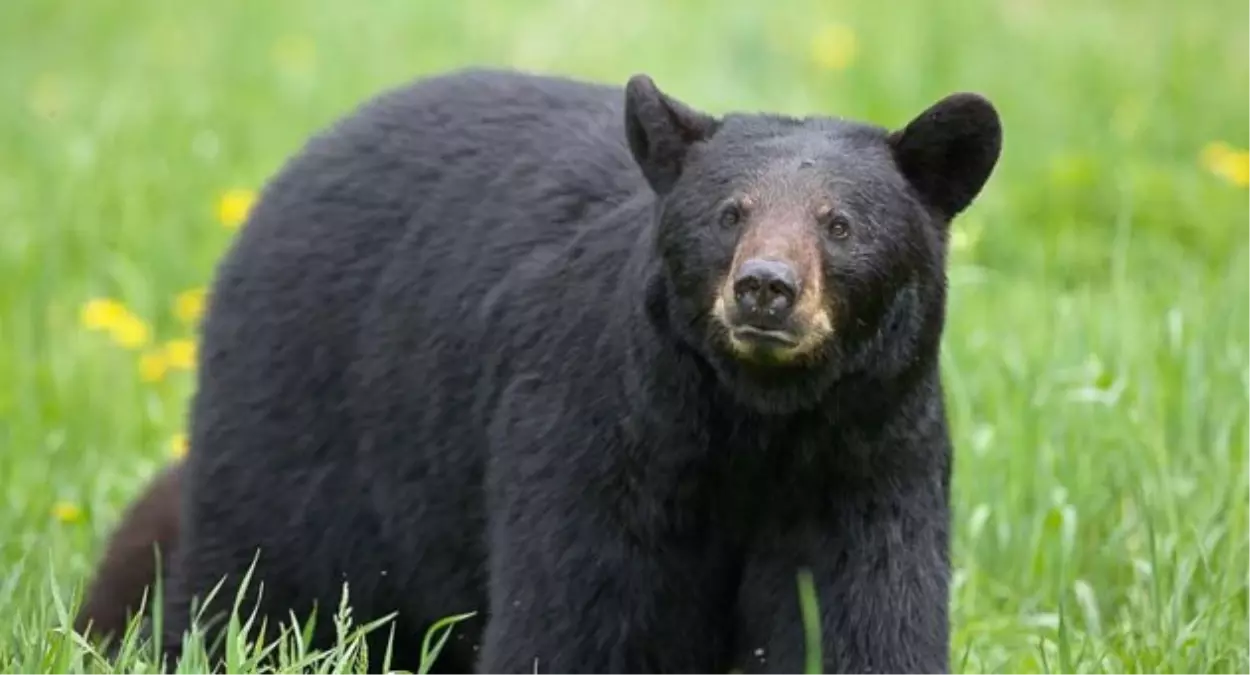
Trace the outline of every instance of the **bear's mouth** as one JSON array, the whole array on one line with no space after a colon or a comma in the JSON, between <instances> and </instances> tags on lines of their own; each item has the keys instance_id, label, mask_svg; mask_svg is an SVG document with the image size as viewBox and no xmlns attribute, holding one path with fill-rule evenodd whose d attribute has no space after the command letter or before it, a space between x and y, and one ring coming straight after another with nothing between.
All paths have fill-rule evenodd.
<instances>
[{"instance_id":1,"label":"bear's mouth","mask_svg":"<svg viewBox=\"0 0 1250 675\"><path fill-rule=\"evenodd\" d=\"M775 350L787 350L795 348L800 344L800 340L791 333L780 330L770 330L748 325L740 325L732 328L732 336L735 342L758 349Z\"/></svg>"}]
</instances>

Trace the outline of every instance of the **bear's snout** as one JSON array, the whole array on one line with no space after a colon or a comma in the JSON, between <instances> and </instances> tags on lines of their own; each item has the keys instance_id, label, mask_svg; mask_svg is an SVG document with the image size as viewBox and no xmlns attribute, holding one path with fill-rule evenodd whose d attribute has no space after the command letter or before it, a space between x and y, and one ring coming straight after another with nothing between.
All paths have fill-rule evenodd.
<instances>
[{"instance_id":1,"label":"bear's snout","mask_svg":"<svg viewBox=\"0 0 1250 675\"><path fill-rule=\"evenodd\" d=\"M723 328L731 349L739 358L787 361L817 349L832 332L823 283L819 240L812 224L808 218L765 214L748 222L739 239L726 277L718 290L712 312Z\"/></svg>"},{"instance_id":2,"label":"bear's snout","mask_svg":"<svg viewBox=\"0 0 1250 675\"><path fill-rule=\"evenodd\" d=\"M742 263L733 281L733 292L735 300L734 323L767 331L777 331L785 328L800 292L800 278L792 265L784 261L755 258Z\"/></svg>"}]
</instances>

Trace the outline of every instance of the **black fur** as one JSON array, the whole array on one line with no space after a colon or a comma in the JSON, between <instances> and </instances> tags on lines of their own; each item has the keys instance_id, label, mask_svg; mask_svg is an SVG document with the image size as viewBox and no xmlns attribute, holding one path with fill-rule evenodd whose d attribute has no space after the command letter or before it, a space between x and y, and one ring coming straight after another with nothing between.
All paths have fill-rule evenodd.
<instances>
[{"instance_id":1,"label":"black fur","mask_svg":"<svg viewBox=\"0 0 1250 675\"><path fill-rule=\"evenodd\" d=\"M169 577L169 559L177 547L182 473L182 464L172 464L157 474L125 512L120 523L110 535L106 548L98 563L95 575L87 589L73 625L76 632L90 636L111 647L122 638L131 619L138 613L145 619L155 601L158 575L166 584ZM141 623L140 634L146 634L148 627Z\"/></svg>"},{"instance_id":2,"label":"black fur","mask_svg":"<svg viewBox=\"0 0 1250 675\"><path fill-rule=\"evenodd\" d=\"M948 668L948 493L951 453L937 364L944 310L946 220L980 189L998 152L998 124L988 104L954 134L940 115L901 134L848 121L739 114L713 120L664 95L645 77L618 88L502 72L464 70L387 93L316 138L272 180L217 274L204 327L175 584L165 616L175 641L185 627L189 603L228 574L227 599L257 551L262 608L272 623L319 608L323 641L346 581L357 621L398 611L395 667L413 669L427 624L454 612L479 612L450 642L439 669L523 672L799 671L804 655L795 574L810 567L818 588L826 669L838 671L940 671ZM728 271L736 235L716 222L725 198L750 185L782 207L818 197L834 200L855 229L820 252L836 333L817 353L789 366L761 366L732 358L709 312L715 286Z\"/></svg>"}]
</instances>

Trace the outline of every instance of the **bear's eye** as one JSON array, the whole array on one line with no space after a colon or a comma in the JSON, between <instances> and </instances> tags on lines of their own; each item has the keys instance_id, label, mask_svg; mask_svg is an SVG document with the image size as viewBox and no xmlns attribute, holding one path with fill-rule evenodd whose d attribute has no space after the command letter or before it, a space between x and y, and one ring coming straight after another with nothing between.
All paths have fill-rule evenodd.
<instances>
[{"instance_id":1,"label":"bear's eye","mask_svg":"<svg viewBox=\"0 0 1250 675\"><path fill-rule=\"evenodd\" d=\"M726 205L722 211L720 217L720 223L722 227L731 228L739 224L742 218L742 206L735 201Z\"/></svg>"},{"instance_id":2,"label":"bear's eye","mask_svg":"<svg viewBox=\"0 0 1250 675\"><path fill-rule=\"evenodd\" d=\"M835 213L831 213L826 215L824 219L826 227L833 238L841 240L846 238L850 233L850 221L845 217Z\"/></svg>"}]
</instances>

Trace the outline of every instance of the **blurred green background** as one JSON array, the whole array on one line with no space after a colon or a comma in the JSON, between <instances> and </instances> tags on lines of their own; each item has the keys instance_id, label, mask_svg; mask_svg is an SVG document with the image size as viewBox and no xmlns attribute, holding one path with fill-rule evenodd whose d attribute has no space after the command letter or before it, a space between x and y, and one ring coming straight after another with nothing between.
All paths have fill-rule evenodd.
<instances>
[{"instance_id":1,"label":"blurred green background","mask_svg":"<svg viewBox=\"0 0 1250 675\"><path fill-rule=\"evenodd\" d=\"M979 202L957 222L944 367L957 446L952 665L964 672L1245 672L1247 659L1248 180L1248 5L1238 0L1180 3L1157 0L953 0L946 2L681 0L484 2L317 1L213 2L3 0L0 11L0 452L0 670L38 672L99 668L62 629L68 612L119 513L156 468L180 451L202 290L260 185L313 133L379 91L418 76L467 65L501 65L621 83L634 72L648 72L668 91L697 107L843 115L896 126L952 90L977 90L997 103L1006 129L1003 160Z\"/></svg>"}]
</instances>

